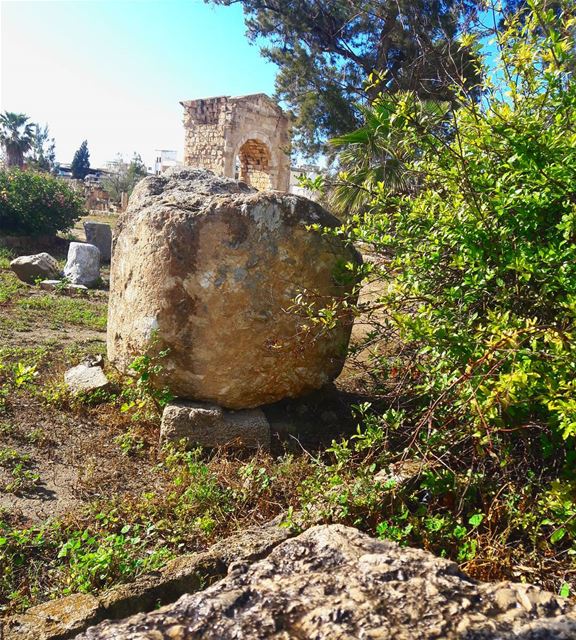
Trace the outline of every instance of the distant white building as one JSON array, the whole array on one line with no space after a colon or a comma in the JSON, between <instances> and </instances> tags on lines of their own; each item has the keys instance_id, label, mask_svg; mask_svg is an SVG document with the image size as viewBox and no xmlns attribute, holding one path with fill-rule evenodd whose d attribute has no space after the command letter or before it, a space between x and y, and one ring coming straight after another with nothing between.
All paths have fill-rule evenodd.
<instances>
[{"instance_id":1,"label":"distant white building","mask_svg":"<svg viewBox=\"0 0 576 640\"><path fill-rule=\"evenodd\" d=\"M299 181L300 176L304 176L313 180L321 174L321 171L319 167L314 165L303 165L299 167L291 167L290 172L289 194L290 193L303 196L316 201L320 195L318 193L300 186Z\"/></svg>"},{"instance_id":2,"label":"distant white building","mask_svg":"<svg viewBox=\"0 0 576 640\"><path fill-rule=\"evenodd\" d=\"M154 174L158 175L162 173L169 168L183 164L177 160L177 151L173 150L163 150L155 150Z\"/></svg>"}]
</instances>

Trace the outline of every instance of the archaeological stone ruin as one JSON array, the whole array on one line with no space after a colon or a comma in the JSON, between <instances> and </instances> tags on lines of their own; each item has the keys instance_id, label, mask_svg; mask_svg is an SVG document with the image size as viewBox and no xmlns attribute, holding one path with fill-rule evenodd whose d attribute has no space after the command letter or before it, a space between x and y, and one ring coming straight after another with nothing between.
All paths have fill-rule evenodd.
<instances>
[{"instance_id":1,"label":"archaeological stone ruin","mask_svg":"<svg viewBox=\"0 0 576 640\"><path fill-rule=\"evenodd\" d=\"M64 275L72 284L81 285L88 287L94 287L100 281L100 263L101 259L99 249L94 245L86 243L76 242L71 242L69 246L67 261L64 270Z\"/></svg>"},{"instance_id":2,"label":"archaeological stone ruin","mask_svg":"<svg viewBox=\"0 0 576 640\"><path fill-rule=\"evenodd\" d=\"M290 178L290 125L288 117L276 103L263 93L236 97L225 96L192 100L181 102L184 108L185 150L184 163L189 166L209 169L217 175L238 179L259 190L271 190L288 191Z\"/></svg>"}]
</instances>

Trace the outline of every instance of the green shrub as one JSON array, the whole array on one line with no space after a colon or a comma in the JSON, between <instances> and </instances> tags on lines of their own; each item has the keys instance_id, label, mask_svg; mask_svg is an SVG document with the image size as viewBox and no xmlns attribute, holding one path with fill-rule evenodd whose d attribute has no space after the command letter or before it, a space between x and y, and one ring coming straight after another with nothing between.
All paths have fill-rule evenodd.
<instances>
[{"instance_id":1,"label":"green shrub","mask_svg":"<svg viewBox=\"0 0 576 640\"><path fill-rule=\"evenodd\" d=\"M319 467L315 477L299 489L306 510L325 519L351 522L403 543L422 546L463 563L466 570L479 579L524 579L567 594L575 585L565 581L573 570L576 551L576 171L576 6L573 0L528 0L529 9L508 18L502 31L494 33L498 50L491 49L479 102L460 92L458 103L436 112L423 108L416 95L407 93L384 98L374 106L380 116L366 121L372 145L402 161L403 181L381 179L375 184L360 174L360 187L370 194L337 232L360 244L370 259L363 265L364 275L382 281L370 289L361 310L374 320L373 330L367 333L364 363L382 395L380 405L371 409L388 441L359 452L360 439L332 446L337 464ZM382 490L392 494L380 504L368 474L372 467L384 470ZM395 487L389 487L390 471L411 462L417 469ZM351 135L348 140L360 157L360 169L371 164L360 156L373 148ZM385 407L401 408L402 420L386 420ZM474 34L464 38L474 45Z\"/></svg>"},{"instance_id":2,"label":"green shrub","mask_svg":"<svg viewBox=\"0 0 576 640\"><path fill-rule=\"evenodd\" d=\"M576 185L576 94L574 40L576 25L573 2L558 3L549 10L545 0L539 0L530 10L508 20L506 28L498 37L501 66L496 73L486 74L481 103L461 94L459 107L453 109L444 137L428 126L414 96L392 98L388 108L393 127L382 129L384 135L393 130L396 144L411 150L412 159L403 166L416 187L407 192L393 191L381 183L373 193L370 214L355 216L348 230L354 239L367 242L375 253L383 256L381 276L390 282L379 304L386 312L381 336L402 343L404 354L411 353L403 377L424 408L416 427L429 437L435 428L452 430L464 424L481 444L493 443L499 434L531 424L540 425L543 444L555 438L573 441L576 436ZM382 358L376 364L389 373Z\"/></svg>"},{"instance_id":3,"label":"green shrub","mask_svg":"<svg viewBox=\"0 0 576 640\"><path fill-rule=\"evenodd\" d=\"M84 213L82 199L60 180L50 175L12 169L8 171L0 171L0 228L3 233L9 235L45 235L68 230Z\"/></svg>"}]
</instances>

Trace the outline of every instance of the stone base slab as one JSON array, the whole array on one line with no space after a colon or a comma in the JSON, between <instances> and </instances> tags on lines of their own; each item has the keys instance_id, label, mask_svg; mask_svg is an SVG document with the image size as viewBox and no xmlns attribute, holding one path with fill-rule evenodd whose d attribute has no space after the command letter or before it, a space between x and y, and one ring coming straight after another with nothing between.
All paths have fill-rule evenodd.
<instances>
[{"instance_id":1,"label":"stone base slab","mask_svg":"<svg viewBox=\"0 0 576 640\"><path fill-rule=\"evenodd\" d=\"M88 289L85 285L64 283L66 282L59 280L44 280L40 283L40 287L42 290L49 291L61 290L63 292L68 294L81 293L88 291Z\"/></svg>"},{"instance_id":2,"label":"stone base slab","mask_svg":"<svg viewBox=\"0 0 576 640\"><path fill-rule=\"evenodd\" d=\"M175 401L166 406L163 413L161 427L161 444L172 442L176 443L184 440L188 443L208 447L214 447L224 445L232 445L247 448L270 448L270 426L267 419L262 410L258 409L250 409L235 411L225 410L217 405L184 401Z\"/></svg>"}]
</instances>

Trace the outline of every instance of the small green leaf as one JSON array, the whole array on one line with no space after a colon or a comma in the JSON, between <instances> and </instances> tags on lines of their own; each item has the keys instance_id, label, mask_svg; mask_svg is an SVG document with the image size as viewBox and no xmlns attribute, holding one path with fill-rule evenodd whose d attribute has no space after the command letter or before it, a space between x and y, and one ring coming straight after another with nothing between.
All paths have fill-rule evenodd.
<instances>
[{"instance_id":1,"label":"small green leaf","mask_svg":"<svg viewBox=\"0 0 576 640\"><path fill-rule=\"evenodd\" d=\"M471 526L476 527L480 525L484 518L484 516L482 513L478 513L471 516L468 521Z\"/></svg>"},{"instance_id":2,"label":"small green leaf","mask_svg":"<svg viewBox=\"0 0 576 640\"><path fill-rule=\"evenodd\" d=\"M551 534L550 539L551 543L555 543L559 541L565 536L566 532L567 531L563 528L558 528Z\"/></svg>"}]
</instances>

